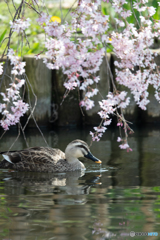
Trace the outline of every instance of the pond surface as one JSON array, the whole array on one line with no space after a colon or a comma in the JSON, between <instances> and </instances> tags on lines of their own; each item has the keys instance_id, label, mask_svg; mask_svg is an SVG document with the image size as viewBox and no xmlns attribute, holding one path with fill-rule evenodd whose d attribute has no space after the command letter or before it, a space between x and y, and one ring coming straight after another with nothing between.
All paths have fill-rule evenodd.
<instances>
[{"instance_id":1,"label":"pond surface","mask_svg":"<svg viewBox=\"0 0 160 240\"><path fill-rule=\"evenodd\" d=\"M54 239L63 240L83 240L128 239L160 239L160 133L160 129L151 129L150 127L146 129L137 129L134 134L129 137L129 143L133 151L129 153L119 149L116 141L118 133L112 130L108 131L101 142L91 144L91 151L96 157L102 160L103 164L100 166L89 160L82 159L86 167L86 173L77 172L56 174L50 173L20 173L12 171L0 170L0 239L5 240L50 240ZM49 145L64 150L67 144L74 139L81 139L90 144L89 130L74 130L62 129L60 130L43 133ZM46 146L44 140L37 131L32 129L28 131L26 136L29 146ZM14 141L17 135L16 131L4 135L0 143L0 151L8 150ZM159 236L145 237L136 237L132 238L128 235L131 231L138 232L154 232ZM11 150L25 148L26 144L22 136L20 137Z\"/></svg>"}]
</instances>

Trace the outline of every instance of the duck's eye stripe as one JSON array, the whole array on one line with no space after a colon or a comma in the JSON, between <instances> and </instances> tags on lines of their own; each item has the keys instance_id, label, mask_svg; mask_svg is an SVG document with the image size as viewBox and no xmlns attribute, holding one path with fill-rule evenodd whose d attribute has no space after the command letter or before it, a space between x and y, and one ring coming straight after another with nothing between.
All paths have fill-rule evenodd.
<instances>
[{"instance_id":1,"label":"duck's eye stripe","mask_svg":"<svg viewBox=\"0 0 160 240\"><path fill-rule=\"evenodd\" d=\"M83 145L77 145L76 147L82 148L85 149L85 150L88 154L88 150L87 147L86 147Z\"/></svg>"}]
</instances>

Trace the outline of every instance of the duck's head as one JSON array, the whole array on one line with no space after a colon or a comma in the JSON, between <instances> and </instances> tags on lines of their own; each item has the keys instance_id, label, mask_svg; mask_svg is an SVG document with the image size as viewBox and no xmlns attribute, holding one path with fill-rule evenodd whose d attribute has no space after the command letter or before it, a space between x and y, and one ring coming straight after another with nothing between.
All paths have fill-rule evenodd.
<instances>
[{"instance_id":1,"label":"duck's head","mask_svg":"<svg viewBox=\"0 0 160 240\"><path fill-rule=\"evenodd\" d=\"M66 146L65 154L66 158L69 163L73 163L72 162L80 157L84 157L90 159L96 163L102 163L101 161L94 156L92 154L89 149L88 144L81 140L75 140L68 144L67 148Z\"/></svg>"}]
</instances>

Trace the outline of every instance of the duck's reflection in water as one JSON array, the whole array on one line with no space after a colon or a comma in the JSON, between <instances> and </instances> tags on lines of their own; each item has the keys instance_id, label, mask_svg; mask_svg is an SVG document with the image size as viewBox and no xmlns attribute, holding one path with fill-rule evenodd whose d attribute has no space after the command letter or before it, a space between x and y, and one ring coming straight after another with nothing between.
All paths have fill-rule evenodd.
<instances>
[{"instance_id":1,"label":"duck's reflection in water","mask_svg":"<svg viewBox=\"0 0 160 240\"><path fill-rule=\"evenodd\" d=\"M74 201L78 203L85 203L84 195L89 194L91 186L95 186L100 184L100 177L102 176L94 173L87 173L79 171L73 171L75 172L57 173L44 173L22 172L5 172L1 175L1 179L5 181L5 193L8 195L18 195L22 194L29 195L40 195L44 194L45 195L49 195L53 194L54 203L59 204L60 200L62 205L63 202L62 199L65 200L64 204L66 203L66 199L68 199L68 195L70 195L70 203Z\"/></svg>"}]
</instances>

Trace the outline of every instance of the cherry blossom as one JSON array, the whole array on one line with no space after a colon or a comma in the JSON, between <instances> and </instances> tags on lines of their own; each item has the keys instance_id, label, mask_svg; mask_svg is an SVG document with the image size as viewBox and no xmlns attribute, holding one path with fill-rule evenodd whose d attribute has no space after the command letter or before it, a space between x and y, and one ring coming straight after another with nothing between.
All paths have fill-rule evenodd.
<instances>
[{"instance_id":1,"label":"cherry blossom","mask_svg":"<svg viewBox=\"0 0 160 240\"><path fill-rule=\"evenodd\" d=\"M25 82L25 80L24 79L20 80L21 79L17 79L11 84L11 87L6 89L6 93L1 93L1 94L3 97L3 102L5 103L0 103L0 112L1 112L3 116L1 121L0 122L1 126L5 129L3 130L9 130L9 126L14 125L20 121L20 117L24 115L28 110L29 106L30 105L24 102L23 102L20 96L20 92L19 91L22 85L23 86Z\"/></svg>"},{"instance_id":2,"label":"cherry blossom","mask_svg":"<svg viewBox=\"0 0 160 240\"><path fill-rule=\"evenodd\" d=\"M26 19L17 19L13 21L15 22L10 21L10 26L13 31L19 33L17 34L21 33L30 26L30 19L28 18Z\"/></svg>"},{"instance_id":3,"label":"cherry blossom","mask_svg":"<svg viewBox=\"0 0 160 240\"><path fill-rule=\"evenodd\" d=\"M147 8L147 9L149 13L149 16L153 16L156 12L155 8L152 6L150 7Z\"/></svg>"},{"instance_id":4,"label":"cherry blossom","mask_svg":"<svg viewBox=\"0 0 160 240\"><path fill-rule=\"evenodd\" d=\"M44 25L44 23L48 23L50 20L51 16L46 14L47 13L42 12L40 16L37 20L38 23L42 25Z\"/></svg>"},{"instance_id":5,"label":"cherry blossom","mask_svg":"<svg viewBox=\"0 0 160 240\"><path fill-rule=\"evenodd\" d=\"M110 125L112 121L112 119L108 119L110 120L105 120L103 123L104 126Z\"/></svg>"},{"instance_id":6,"label":"cherry blossom","mask_svg":"<svg viewBox=\"0 0 160 240\"><path fill-rule=\"evenodd\" d=\"M113 50L117 58L115 62L116 70L116 82L128 88L133 95L136 103L141 109L146 110L149 99L148 88L151 84L155 89L155 97L160 102L160 79L154 59L155 55L150 49L154 42L154 38L160 36L160 21L151 21L151 17L155 14L155 8L152 6L148 6L148 0L133 1L133 8L137 10L140 14L139 20L140 24L138 32L134 24L129 23L127 19L133 13L125 8L126 0L113 0L111 4L118 17L115 18L115 22L121 29L121 31L113 31L109 36L108 32L110 25L110 21L109 16L103 15L100 10L101 6L101 1L81 0L78 5L77 9L72 14L72 28L66 23L62 24L50 21L50 16L43 12L37 21L43 28L46 34L46 39L45 46L47 50L46 53L47 59L43 61L49 69L57 69L62 68L63 72L67 77L64 84L65 88L69 91L78 88L83 91L83 98L80 102L80 106L84 107L88 110L95 106L94 101L94 97L98 92L98 83L100 79L96 74L99 69L106 51L105 47L108 43L112 44ZM107 128L105 126L111 125L111 119L114 114L118 119L117 127L124 127L125 139L119 147L128 151L131 149L127 143L128 131L131 131L129 125L125 119L122 111L127 108L130 103L130 97L127 96L127 91L118 91L114 85L113 92L108 92L104 98L99 103L100 109L98 113L102 120L99 127L94 127L95 132L90 132L92 139L98 141ZM71 35L76 33L76 29L80 29L85 39L77 38L75 42L70 40ZM97 48L98 43L102 46ZM137 66L139 67L136 71Z\"/></svg>"},{"instance_id":7,"label":"cherry blossom","mask_svg":"<svg viewBox=\"0 0 160 240\"><path fill-rule=\"evenodd\" d=\"M20 58L16 56L13 50L14 49L9 49L7 55L11 63L12 67L12 68L11 72L14 76L11 83L10 83L8 88L6 88L6 93L2 92L0 93L2 97L3 103L0 103L0 111L2 115L2 119L0 120L0 124L4 129L5 130L9 130L9 126L14 125L20 121L20 117L21 117L28 111L29 105L29 104L22 101L20 92L21 88L25 83L25 79L20 79L15 76L18 75L23 75L25 72L25 62L21 62Z\"/></svg>"},{"instance_id":8,"label":"cherry blossom","mask_svg":"<svg viewBox=\"0 0 160 240\"><path fill-rule=\"evenodd\" d=\"M94 129L96 132L100 132L104 133L106 129L106 127L94 127Z\"/></svg>"},{"instance_id":9,"label":"cherry blossom","mask_svg":"<svg viewBox=\"0 0 160 240\"><path fill-rule=\"evenodd\" d=\"M127 149L127 151L131 151L133 150L129 147L128 143L124 143L118 146L122 149Z\"/></svg>"},{"instance_id":10,"label":"cherry blossom","mask_svg":"<svg viewBox=\"0 0 160 240\"><path fill-rule=\"evenodd\" d=\"M11 63L12 66L13 64L13 67L11 71L12 74L17 75L23 75L21 74L25 73L25 69L24 68L26 64L25 62L21 62L20 58L17 56L15 56L15 54L13 50L14 49L10 49L9 48L8 53L7 55Z\"/></svg>"},{"instance_id":11,"label":"cherry blossom","mask_svg":"<svg viewBox=\"0 0 160 240\"><path fill-rule=\"evenodd\" d=\"M44 13L41 13L41 17L37 20L44 29L48 37L47 37L45 45L47 49L46 55L48 60L45 61L47 67L51 69L57 69L62 68L64 74L68 75L68 78L64 85L69 91L74 89L77 87L84 91L84 98L81 102L80 105L84 107L88 110L94 106L94 101L89 99L98 93L98 89L90 88L87 87L99 81L99 77L94 76L99 69L102 62L104 52L104 48L99 50L93 45L100 43L99 34L104 34L109 27L107 23L109 18L108 16L102 16L98 10L98 7L101 1L97 1L97 3L93 3L89 0L90 1L82 1L78 9L73 14L72 26L72 30L70 30L70 26L66 24L62 25L57 22L50 22L50 16L48 16ZM81 38L76 39L78 43L75 43L69 39L72 33L75 33L77 28L81 29L83 34L87 37L84 42ZM86 15L87 17L89 13L90 17L90 24L88 24L88 20L86 20ZM79 79L82 77L83 81L81 84ZM41 24L45 22L45 25ZM90 35L91 39L88 38L89 37ZM90 49L93 51L88 51Z\"/></svg>"},{"instance_id":12,"label":"cherry blossom","mask_svg":"<svg viewBox=\"0 0 160 240\"><path fill-rule=\"evenodd\" d=\"M122 144L118 146L122 149L126 149L129 148L129 145L126 143Z\"/></svg>"},{"instance_id":13,"label":"cherry blossom","mask_svg":"<svg viewBox=\"0 0 160 240\"><path fill-rule=\"evenodd\" d=\"M3 63L0 63L0 76L3 72L3 65L2 67Z\"/></svg>"},{"instance_id":14,"label":"cherry blossom","mask_svg":"<svg viewBox=\"0 0 160 240\"><path fill-rule=\"evenodd\" d=\"M121 142L122 140L119 136L117 139L117 142Z\"/></svg>"}]
</instances>

